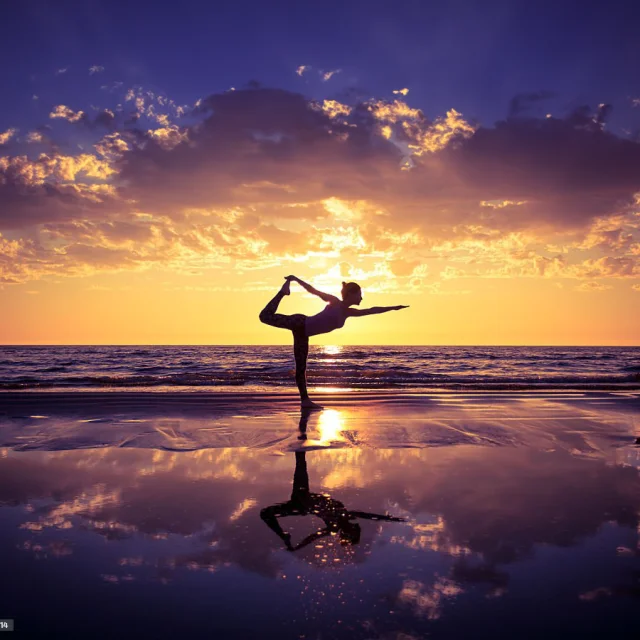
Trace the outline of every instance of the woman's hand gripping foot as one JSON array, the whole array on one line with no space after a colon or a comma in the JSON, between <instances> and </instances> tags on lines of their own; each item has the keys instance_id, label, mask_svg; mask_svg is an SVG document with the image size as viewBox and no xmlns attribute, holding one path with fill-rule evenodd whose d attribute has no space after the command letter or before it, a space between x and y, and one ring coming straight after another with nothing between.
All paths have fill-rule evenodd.
<instances>
[{"instance_id":1,"label":"woman's hand gripping foot","mask_svg":"<svg viewBox=\"0 0 640 640\"><path fill-rule=\"evenodd\" d=\"M281 288L281 292L285 295L290 295L290 286L291 282L295 280L295 276L288 276L286 277L285 278L285 282Z\"/></svg>"}]
</instances>

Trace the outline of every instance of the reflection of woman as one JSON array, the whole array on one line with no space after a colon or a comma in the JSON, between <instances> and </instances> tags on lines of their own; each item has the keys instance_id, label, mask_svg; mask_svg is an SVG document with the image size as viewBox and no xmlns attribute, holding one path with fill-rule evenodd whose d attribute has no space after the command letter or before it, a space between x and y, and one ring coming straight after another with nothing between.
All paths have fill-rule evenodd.
<instances>
[{"instance_id":1,"label":"reflection of woman","mask_svg":"<svg viewBox=\"0 0 640 640\"><path fill-rule=\"evenodd\" d=\"M265 307L259 315L261 322L276 327L292 330L294 342L294 354L296 366L296 382L300 395L302 408L319 409L323 407L312 402L309 398L306 386L306 368L310 336L327 333L343 326L347 317L371 315L407 308L403 305L387 307L374 307L367 309L351 309L352 305L359 305L362 300L361 286L353 282L342 284L342 300L332 295L324 293L318 290L294 276L287 276L285 283L277 294ZM300 314L287 315L276 313L279 304L284 296L290 294L290 281L297 282L308 291L329 304L319 313L310 317Z\"/></svg>"},{"instance_id":2,"label":"reflection of woman","mask_svg":"<svg viewBox=\"0 0 640 640\"><path fill-rule=\"evenodd\" d=\"M403 522L402 518L356 511L348 511L342 503L326 495L309 492L309 481L304 450L295 453L296 461L291 498L288 502L278 504L262 509L260 514L265 523L282 539L289 551L295 551L302 548L320 538L334 534L338 535L344 544L356 544L360 541L361 527L355 520L359 518L382 521ZM291 536L283 530L277 519L294 515L314 515L325 521L325 527L308 536L296 545L291 545Z\"/></svg>"}]
</instances>

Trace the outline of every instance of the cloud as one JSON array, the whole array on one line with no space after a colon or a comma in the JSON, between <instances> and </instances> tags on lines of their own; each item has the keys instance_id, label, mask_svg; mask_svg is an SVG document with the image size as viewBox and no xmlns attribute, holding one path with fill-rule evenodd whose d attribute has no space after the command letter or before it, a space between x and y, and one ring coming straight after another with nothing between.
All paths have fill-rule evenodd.
<instances>
[{"instance_id":1,"label":"cloud","mask_svg":"<svg viewBox=\"0 0 640 640\"><path fill-rule=\"evenodd\" d=\"M99 65L94 65L89 68L89 74L92 75L99 73L104 71L104 67Z\"/></svg>"},{"instance_id":2,"label":"cloud","mask_svg":"<svg viewBox=\"0 0 640 640\"><path fill-rule=\"evenodd\" d=\"M537 92L523 93L518 94L511 99L509 107L509 117L511 118L519 116L531 108L535 103L545 101L555 97L555 93L548 91L541 91Z\"/></svg>"},{"instance_id":3,"label":"cloud","mask_svg":"<svg viewBox=\"0 0 640 640\"><path fill-rule=\"evenodd\" d=\"M332 194L331 183L340 183L344 174L346 181L351 181L353 162L360 163L359 171L375 155L365 132L353 131L314 106L301 95L274 89L256 89L217 94L203 100L200 109L205 116L202 122L187 131L191 144L178 145L169 154L151 145L125 156L121 164L122 176L128 183L127 195L147 201L150 207L163 206L174 207L176 197L186 207L202 207L240 205L254 203L258 195L255 189L244 189L244 184L292 184L292 190L272 190L268 202L282 204L316 201ZM160 185L156 195L146 187L151 176L149 171L172 175L177 189L170 192ZM395 157L394 149L390 148L386 152ZM323 171L323 178L314 172Z\"/></svg>"},{"instance_id":4,"label":"cloud","mask_svg":"<svg viewBox=\"0 0 640 640\"><path fill-rule=\"evenodd\" d=\"M64 68L60 68L55 71L55 76L64 74L68 71L68 67Z\"/></svg>"},{"instance_id":5,"label":"cloud","mask_svg":"<svg viewBox=\"0 0 640 640\"><path fill-rule=\"evenodd\" d=\"M43 141L44 137L42 133L38 131L32 131L27 134L26 141L29 143L39 143Z\"/></svg>"},{"instance_id":6,"label":"cloud","mask_svg":"<svg viewBox=\"0 0 640 640\"><path fill-rule=\"evenodd\" d=\"M407 88L403 88L398 90L393 90L393 94L399 94L404 96L408 95L409 91L409 89Z\"/></svg>"},{"instance_id":7,"label":"cloud","mask_svg":"<svg viewBox=\"0 0 640 640\"><path fill-rule=\"evenodd\" d=\"M411 609L417 617L429 620L438 620L442 613L443 606L446 600L454 598L465 591L457 582L437 575L434 584L430 585L414 580L405 579L399 592L396 597L397 605Z\"/></svg>"},{"instance_id":8,"label":"cloud","mask_svg":"<svg viewBox=\"0 0 640 640\"><path fill-rule=\"evenodd\" d=\"M607 119L612 111L612 105L608 104L599 104L598 109L594 117L594 123L599 129L604 129L605 124Z\"/></svg>"},{"instance_id":9,"label":"cloud","mask_svg":"<svg viewBox=\"0 0 640 640\"><path fill-rule=\"evenodd\" d=\"M175 125L170 125L147 131L148 135L155 140L156 140L160 147L166 150L170 150L182 143L188 141L188 135L185 130L181 129Z\"/></svg>"},{"instance_id":10,"label":"cloud","mask_svg":"<svg viewBox=\"0 0 640 640\"><path fill-rule=\"evenodd\" d=\"M144 264L179 264L235 260L252 269L275 264L281 259L315 255L350 265L383 287L383 279L431 288L435 279L486 277L562 277L584 280L638 277L640 255L639 228L640 144L604 130L608 107L578 108L563 117L525 117L527 105L544 98L536 93L513 98L509 117L490 126L474 123L453 108L432 118L405 100L349 97L314 100L296 92L253 86L203 97L192 109L138 86L127 90L118 109L103 109L94 117L60 104L49 115L83 127L84 149L63 154L54 140L46 154L0 156L0 229L24 230L25 237L46 225L42 248L32 258L27 244L21 254L26 264L82 274L95 247L95 268L144 268ZM38 272L34 266L23 272L5 270L5 278L23 278ZM447 269L428 270L426 259L446 260ZM115 227L96 227L98 220ZM393 92L405 98L404 88Z\"/></svg>"},{"instance_id":11,"label":"cloud","mask_svg":"<svg viewBox=\"0 0 640 640\"><path fill-rule=\"evenodd\" d=\"M418 260L407 260L401 257L396 259L392 259L389 264L391 271L398 276L410 276L415 275L414 273L418 268L423 267ZM427 275L426 265L425 264L421 275Z\"/></svg>"},{"instance_id":12,"label":"cloud","mask_svg":"<svg viewBox=\"0 0 640 640\"><path fill-rule=\"evenodd\" d=\"M16 134L19 130L16 128L9 128L4 132L0 134L0 145L4 145L8 143Z\"/></svg>"},{"instance_id":13,"label":"cloud","mask_svg":"<svg viewBox=\"0 0 640 640\"><path fill-rule=\"evenodd\" d=\"M322 109L330 118L334 118L340 116L347 116L351 113L352 109L347 105L338 102L334 100L324 100L322 104Z\"/></svg>"},{"instance_id":14,"label":"cloud","mask_svg":"<svg viewBox=\"0 0 640 640\"><path fill-rule=\"evenodd\" d=\"M50 119L55 119L60 118L72 123L77 122L86 116L83 111L76 112L64 105L57 105L49 115Z\"/></svg>"},{"instance_id":15,"label":"cloud","mask_svg":"<svg viewBox=\"0 0 640 640\"><path fill-rule=\"evenodd\" d=\"M80 154L76 156L67 156L57 153L43 153L33 160L25 155L0 158L0 230L23 229L55 220L64 220L104 215L111 211L121 211L124 205L117 196L115 187L106 183L115 172L109 163L92 154Z\"/></svg>"},{"instance_id":16,"label":"cloud","mask_svg":"<svg viewBox=\"0 0 640 640\"><path fill-rule=\"evenodd\" d=\"M297 66L296 73L297 75L301 76L306 72L310 71L312 66L308 65L302 65L298 67Z\"/></svg>"},{"instance_id":17,"label":"cloud","mask_svg":"<svg viewBox=\"0 0 640 640\"><path fill-rule=\"evenodd\" d=\"M581 284L575 288L576 291L585 292L598 292L613 288L610 285L605 285L601 283L593 281L589 281Z\"/></svg>"},{"instance_id":18,"label":"cloud","mask_svg":"<svg viewBox=\"0 0 640 640\"><path fill-rule=\"evenodd\" d=\"M319 71L320 75L324 83L328 81L335 75L339 73L341 73L342 69L335 69L337 70L323 71Z\"/></svg>"},{"instance_id":19,"label":"cloud","mask_svg":"<svg viewBox=\"0 0 640 640\"><path fill-rule=\"evenodd\" d=\"M581 263L571 267L571 271L578 277L587 278L615 277L618 278L631 278L640 276L640 259L636 256L606 256L598 259L588 259Z\"/></svg>"},{"instance_id":20,"label":"cloud","mask_svg":"<svg viewBox=\"0 0 640 640\"><path fill-rule=\"evenodd\" d=\"M87 120L88 125L93 127L97 127L101 126L106 128L110 128L114 122L115 116L114 112L109 109L104 109L99 112L92 121L88 119Z\"/></svg>"}]
</instances>

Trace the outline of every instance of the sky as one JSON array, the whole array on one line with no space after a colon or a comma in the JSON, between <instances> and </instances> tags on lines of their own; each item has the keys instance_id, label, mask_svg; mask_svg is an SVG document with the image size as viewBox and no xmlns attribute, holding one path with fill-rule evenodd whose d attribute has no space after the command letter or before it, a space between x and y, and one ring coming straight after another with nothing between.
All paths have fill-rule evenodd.
<instances>
[{"instance_id":1,"label":"sky","mask_svg":"<svg viewBox=\"0 0 640 640\"><path fill-rule=\"evenodd\" d=\"M640 9L627 2L348 2L183 2L172 8L145 1L95 0L27 0L0 8L0 344L288 344L289 332L260 324L258 314L290 274L338 296L342 281L357 281L363 288L362 307L407 304L410 309L348 320L343 329L312 340L319 344L640 345L640 46L636 31ZM280 312L317 314L325 304L294 284Z\"/></svg>"}]
</instances>

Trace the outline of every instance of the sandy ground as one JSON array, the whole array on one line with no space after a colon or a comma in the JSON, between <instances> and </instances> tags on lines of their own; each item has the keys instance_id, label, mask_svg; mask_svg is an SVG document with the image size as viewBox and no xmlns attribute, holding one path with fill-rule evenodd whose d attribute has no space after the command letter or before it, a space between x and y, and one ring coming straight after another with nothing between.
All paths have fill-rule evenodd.
<instances>
[{"instance_id":1,"label":"sandy ground","mask_svg":"<svg viewBox=\"0 0 640 640\"><path fill-rule=\"evenodd\" d=\"M560 449L585 455L609 455L613 449L633 444L640 435L640 392L531 391L527 392L473 393L449 392L415 394L387 392L322 394L315 397L325 406L325 411L302 414L296 396L289 394L237 394L125 392L105 393L0 393L0 445L17 450L53 450L95 447L129 447L184 451L226 447L239 447L288 451L302 447L314 448L370 447L378 448L429 447L468 444L494 446L528 446L543 450ZM304 442L299 437L302 429L308 435Z\"/></svg>"}]
</instances>

